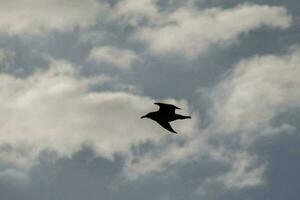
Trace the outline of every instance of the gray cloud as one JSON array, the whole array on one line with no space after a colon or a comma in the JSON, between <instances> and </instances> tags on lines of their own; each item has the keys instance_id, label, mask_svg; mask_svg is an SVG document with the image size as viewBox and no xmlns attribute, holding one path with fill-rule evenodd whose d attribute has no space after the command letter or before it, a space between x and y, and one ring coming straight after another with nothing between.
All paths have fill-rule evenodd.
<instances>
[{"instance_id":1,"label":"gray cloud","mask_svg":"<svg viewBox=\"0 0 300 200\"><path fill-rule=\"evenodd\" d=\"M23 20L28 24L20 28L18 23L10 23L8 29L1 30L0 46L5 54L5 68L1 68L1 114L3 142L0 147L0 184L1 198L6 199L158 199L279 199L286 198L299 200L297 169L299 157L298 122L299 117L297 83L299 50L291 47L299 42L298 25L299 7L296 1L290 0L281 3L272 1L187 1L142 1L138 4L130 0L120 1L90 1L81 6L65 2L51 6L48 0L30 7L31 1L25 6L33 15ZM189 43L178 43L179 47L174 52L167 45L164 52L157 54L153 53L155 41L142 42L136 38L137 33L147 29L158 31L166 27L174 27L171 36L185 35L191 29L182 29L180 25L208 18L213 21L217 18L202 16L211 9L225 16L239 13L233 19L220 24L217 28L227 30L225 39L206 27L198 32L208 36L207 49L197 45L192 50ZM137 116L156 108L151 104L157 100L169 101L184 107L184 112L193 114L193 121L177 122L173 125L182 133L177 137L163 134L161 129L149 121L140 121ZM125 69L121 62L112 63L113 53L103 62L90 62L88 58L92 49L104 47L114 48L122 58L124 51L132 52L144 62L130 62ZM63 9L70 18L54 26L45 19L57 20L48 16L54 9L60 17ZM254 18L242 18L242 13L255 13ZM196 49L193 59L186 59L187 54ZM210 35L217 35L219 40L215 42L211 40ZM169 24L171 16L177 24ZM110 128L108 124L117 124L117 120L122 122ZM19 17L11 15L10 21ZM16 5L13 1L4 5ZM36 23L38 14L43 15ZM186 17L177 17L184 12ZM187 48L181 53L181 46Z\"/></svg>"}]
</instances>

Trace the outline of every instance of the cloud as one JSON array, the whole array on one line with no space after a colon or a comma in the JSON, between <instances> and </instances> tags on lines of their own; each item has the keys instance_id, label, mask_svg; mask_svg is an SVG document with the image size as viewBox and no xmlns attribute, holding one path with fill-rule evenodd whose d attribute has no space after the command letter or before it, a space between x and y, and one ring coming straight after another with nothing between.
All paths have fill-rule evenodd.
<instances>
[{"instance_id":1,"label":"cloud","mask_svg":"<svg viewBox=\"0 0 300 200\"><path fill-rule=\"evenodd\" d=\"M258 162L260 155L250 150L257 141L264 136L270 137L283 132L290 132L296 129L287 121L282 124L273 124L271 120L283 113L300 107L300 94L299 90L300 84L299 78L300 70L300 51L298 47L290 49L286 55L269 55L257 56L240 61L234 68L211 92L211 97L214 107L211 111L211 123L204 131L203 137L208 143L206 148L209 156L214 159L227 163L230 167L227 172L219 176L208 179L208 183L217 181L222 183L229 188L240 188L251 187L260 185L264 183L263 176L268 163Z\"/></svg>"},{"instance_id":2,"label":"cloud","mask_svg":"<svg viewBox=\"0 0 300 200\"><path fill-rule=\"evenodd\" d=\"M89 59L100 63L106 63L114 66L124 70L129 70L132 68L133 64L140 60L140 59L136 53L130 50L124 49L120 49L110 46L103 46L101 47L94 47L91 51L89 55Z\"/></svg>"},{"instance_id":3,"label":"cloud","mask_svg":"<svg viewBox=\"0 0 300 200\"><path fill-rule=\"evenodd\" d=\"M44 34L50 31L66 31L71 30L76 27L86 27L95 24L98 12L102 10L105 6L94 0L81 1L77 0L72 1L66 0L27 0L23 1L19 0L14 0L10 1L2 1L0 11L0 33L3 34L12 36L19 35L17 36L28 35L37 35Z\"/></svg>"},{"instance_id":4,"label":"cloud","mask_svg":"<svg viewBox=\"0 0 300 200\"><path fill-rule=\"evenodd\" d=\"M283 134L273 135L286 130L295 130L289 122L297 124L297 119L293 114L299 106L298 75L299 49L294 49L285 55L260 55L248 58L231 67L231 61L254 52L281 52L282 48L272 50L268 47L250 45L252 50L218 52L214 59L209 56L198 62L189 62L171 57L164 57L166 53L182 54L190 58L199 55L212 45L221 45L231 43L242 35L262 27L273 28L275 32L290 26L291 18L284 7L256 5L243 5L227 9L221 7L202 10L185 6L181 8L167 7L176 1L156 2L163 5L159 9L154 1L146 0L136 2L125 0L112 3L111 15L119 16L111 21L98 17L97 26L74 33L58 34L48 40L43 39L23 41L11 39L2 42L4 50L4 67L11 67L0 72L0 172L1 190L5 199L5 190L17 195L14 199L53 199L53 194L56 199L81 199L86 196L96 199L104 195L111 199L157 199L177 199L184 196L188 199L200 199L192 195L196 188L204 189L202 199L258 199L269 195L288 194L297 195L296 163L289 165L284 164L298 161L297 136L288 138ZM193 115L191 120L177 121L171 125L181 134L172 135L150 120L140 120L140 116L157 108L153 103L156 97L173 96L185 96L190 100L163 99L184 108L176 112ZM7 29L0 27L0 33L13 36L27 34L39 35L53 31L67 31L77 27L85 28L95 23L97 16L87 12L95 8L86 9L91 1L87 0L82 8L85 16L65 26L54 27L46 20L35 22L33 17L26 17L25 21L33 21L20 29L12 29L18 25L17 20L10 22ZM37 58L41 52L55 57L89 65L85 60L86 56L99 65L107 65L126 70L134 68L143 59L146 63L133 73L114 77L106 75L90 66L84 66L77 71L78 66L63 60L51 60L47 69ZM20 6L35 10L40 7L51 20L50 12L58 12L59 17L63 9L69 15L66 1L50 3L44 0L28 6L23 3L35 1L19 1ZM211 102L207 103L194 98L197 85L212 88ZM142 51L144 47L129 38L136 30L140 40L145 41L150 51L145 53L130 51L131 46ZM263 41L267 36L252 32L250 37L239 46ZM214 89L210 86L229 64L231 68ZM295 41L287 31L275 46L284 46L287 37L289 43ZM89 37L89 31L95 34L88 43L76 42L82 36ZM186 65L193 68L178 70L167 66L179 66ZM268 41L281 36L268 31ZM103 45L121 43L122 49ZM163 57L153 60L150 50ZM201 122L198 116L207 117L203 110L212 115ZM10 63L9 50L17 52ZM281 113L285 113L288 119L276 119ZM20 68L27 73L14 73L14 68ZM31 69L37 67L44 67L31 74ZM173 32L160 35L154 32L163 33L165 29ZM11 183L20 182L22 186L13 187ZM150 31L149 37L140 34L144 31ZM169 41L168 47L157 44ZM284 174L285 185L279 184ZM203 64L209 68L195 68ZM91 20L86 20L89 15Z\"/></svg>"},{"instance_id":5,"label":"cloud","mask_svg":"<svg viewBox=\"0 0 300 200\"><path fill-rule=\"evenodd\" d=\"M241 62L234 66L234 70L229 73L225 79L221 81L212 91L211 96L214 106L211 112L211 123L205 128L200 129L196 128L190 131L192 134L184 140L184 144L172 144L161 150L159 154L151 152L126 167L125 171L133 177L146 172L144 171L161 171L165 169L170 165L187 162L194 159L205 159L215 160L229 166L228 171L224 170L222 174L208 179L208 181L223 183L227 188L237 188L256 187L264 183L263 175L266 169L266 163L260 162L257 155L249 150L258 139L262 136L276 134L285 131L292 131L295 129L289 124L275 125L271 124L272 119L282 113L300 106L300 95L299 91L300 83L298 76L300 72L299 60L300 52L299 48L293 48L285 55L269 55L257 56L242 60Z\"/></svg>"},{"instance_id":6,"label":"cloud","mask_svg":"<svg viewBox=\"0 0 300 200\"><path fill-rule=\"evenodd\" d=\"M212 8L199 11L192 8L180 8L165 16L164 25L160 24L157 26L141 28L136 35L137 38L147 43L151 51L157 54L174 53L182 54L192 58L204 52L210 45L217 44L222 44L230 42L242 34L265 26L283 29L285 29L290 26L292 19L284 7L261 5L250 5L244 4L230 9Z\"/></svg>"},{"instance_id":7,"label":"cloud","mask_svg":"<svg viewBox=\"0 0 300 200\"><path fill-rule=\"evenodd\" d=\"M4 50L2 49L0 49L0 66L3 67L6 56L6 54Z\"/></svg>"},{"instance_id":8,"label":"cloud","mask_svg":"<svg viewBox=\"0 0 300 200\"><path fill-rule=\"evenodd\" d=\"M214 181L218 181L222 182L229 188L236 188L240 189L248 187L256 187L264 183L263 179L262 178L265 171L266 166L265 165L261 165L257 163L255 157L251 156L244 152L240 152L242 153L237 153L233 156L235 156L234 161L230 170L226 173L225 174L215 178L209 179L208 178L208 182Z\"/></svg>"},{"instance_id":9,"label":"cloud","mask_svg":"<svg viewBox=\"0 0 300 200\"><path fill-rule=\"evenodd\" d=\"M202 133L197 126L199 122L199 118L195 113L190 121L176 122L178 127L174 124L175 129L179 131L180 134L189 133L181 138L178 138L185 144L178 144L176 140L171 143L163 144L155 148L161 149L157 152L158 151L149 152L145 155L138 157L138 160L130 159L133 161L126 164L125 169L124 169L126 177L134 179L138 177L142 174L153 172L160 172L166 170L170 166L180 163L185 163L190 161L188 160L195 156L200 157L207 152L207 145L204 143L206 139L203 139L198 135ZM185 125L189 124L189 127L182 126L180 129L180 123L185 124Z\"/></svg>"},{"instance_id":10,"label":"cloud","mask_svg":"<svg viewBox=\"0 0 300 200\"><path fill-rule=\"evenodd\" d=\"M273 118L281 113L300 106L300 93L298 89L300 86L300 82L298 77L300 73L300 67L299 63L300 49L294 48L289 54L281 56L272 55L258 56L241 61L235 68L233 72L221 84L214 96L215 101L216 123L220 129L229 132L243 132L247 133L255 131L250 136L254 138L255 134L270 133L274 133L274 129L268 129L268 126ZM289 128L287 123L283 128ZM263 129L265 131L256 131Z\"/></svg>"},{"instance_id":11,"label":"cloud","mask_svg":"<svg viewBox=\"0 0 300 200\"><path fill-rule=\"evenodd\" d=\"M37 159L42 151L51 151L62 157L66 156L70 157L85 146L93 148L97 155L109 159L113 159L115 154L120 154L128 158L129 165L135 158L131 151L132 145L140 145L146 143L158 144L166 135L160 127L148 120L141 120L140 116L156 108L153 104L155 100L147 97L120 91L113 92L95 91L91 90L91 86L111 81L110 77L103 75L92 78L79 78L74 66L69 62L58 60L52 60L48 69L39 71L26 78L20 78L7 74L0 74L0 110L2 114L0 114L0 134L3 138L0 143L1 151L0 160L18 169L28 169L39 161ZM182 131L182 137L189 135L190 127L195 127L195 120L179 125L178 129ZM169 100L181 106L185 105L184 101Z\"/></svg>"},{"instance_id":12,"label":"cloud","mask_svg":"<svg viewBox=\"0 0 300 200\"><path fill-rule=\"evenodd\" d=\"M152 0L142 0L138 1L130 0L122 0L124 1L119 1L117 5L115 6L114 10L117 16L122 17L126 17L126 18L132 25L136 25L145 18L150 21L159 20L160 16L160 14L154 1Z\"/></svg>"},{"instance_id":13,"label":"cloud","mask_svg":"<svg viewBox=\"0 0 300 200\"><path fill-rule=\"evenodd\" d=\"M200 188L204 187L211 184L220 183L230 189L241 189L249 187L256 187L265 183L264 174L268 166L261 158L259 152L253 150L255 143L264 136L272 137L283 132L290 132L296 129L293 125L286 121L281 124L275 124L271 121L281 114L292 110L299 109L300 105L300 94L299 90L300 84L299 78L300 70L300 51L298 47L293 47L284 55L269 55L255 56L241 61L231 70L226 74L227 76L214 87L209 93L214 106L209 111L211 120L209 125L200 131L201 134L192 138L187 145L181 146L181 151L191 145L193 150L186 154L190 157L195 157L196 153L200 160L206 156L210 159L218 161L228 166L228 170L223 171L223 173L208 178Z\"/></svg>"},{"instance_id":14,"label":"cloud","mask_svg":"<svg viewBox=\"0 0 300 200\"><path fill-rule=\"evenodd\" d=\"M12 50L8 49L3 49L5 48L1 49L0 47L0 72L2 73L7 72L13 69L12 66L15 64L15 60L16 52Z\"/></svg>"}]
</instances>

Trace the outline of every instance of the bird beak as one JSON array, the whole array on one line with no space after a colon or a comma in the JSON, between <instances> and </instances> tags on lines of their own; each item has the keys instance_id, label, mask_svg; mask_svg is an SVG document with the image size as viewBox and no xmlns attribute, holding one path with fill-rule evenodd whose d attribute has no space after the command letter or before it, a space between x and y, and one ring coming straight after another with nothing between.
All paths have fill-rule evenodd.
<instances>
[{"instance_id":1,"label":"bird beak","mask_svg":"<svg viewBox=\"0 0 300 200\"><path fill-rule=\"evenodd\" d=\"M141 116L141 119L145 118L147 116Z\"/></svg>"}]
</instances>

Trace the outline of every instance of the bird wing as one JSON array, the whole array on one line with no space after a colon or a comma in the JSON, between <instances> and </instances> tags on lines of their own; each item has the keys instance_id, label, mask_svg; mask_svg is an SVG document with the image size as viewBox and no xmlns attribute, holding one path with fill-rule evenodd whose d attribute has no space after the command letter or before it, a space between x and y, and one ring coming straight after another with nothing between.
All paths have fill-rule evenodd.
<instances>
[{"instance_id":1,"label":"bird wing","mask_svg":"<svg viewBox=\"0 0 300 200\"><path fill-rule=\"evenodd\" d=\"M159 106L159 108L160 106L159 111L161 111L174 114L175 113L175 109L182 109L174 105L170 104L155 102L157 103L153 103Z\"/></svg>"},{"instance_id":2,"label":"bird wing","mask_svg":"<svg viewBox=\"0 0 300 200\"><path fill-rule=\"evenodd\" d=\"M169 131L174 133L177 134L177 132L173 129L169 123L170 122L164 121L157 121L161 126Z\"/></svg>"}]
</instances>

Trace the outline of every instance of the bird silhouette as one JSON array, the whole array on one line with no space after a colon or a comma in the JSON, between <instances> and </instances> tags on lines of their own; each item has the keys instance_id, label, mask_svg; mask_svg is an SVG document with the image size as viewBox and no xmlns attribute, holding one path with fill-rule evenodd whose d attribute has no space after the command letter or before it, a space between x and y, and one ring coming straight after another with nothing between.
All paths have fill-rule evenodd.
<instances>
[{"instance_id":1,"label":"bird silhouette","mask_svg":"<svg viewBox=\"0 0 300 200\"><path fill-rule=\"evenodd\" d=\"M159 110L155 112L151 112L141 117L142 118L147 118L151 119L155 121L159 124L164 128L173 133L177 134L177 133L171 126L169 122L174 121L180 119L180 120L184 119L188 119L192 118L190 116L186 116L180 115L175 113L175 109L181 109L174 105L170 104L156 102L155 104L159 106Z\"/></svg>"}]
</instances>

